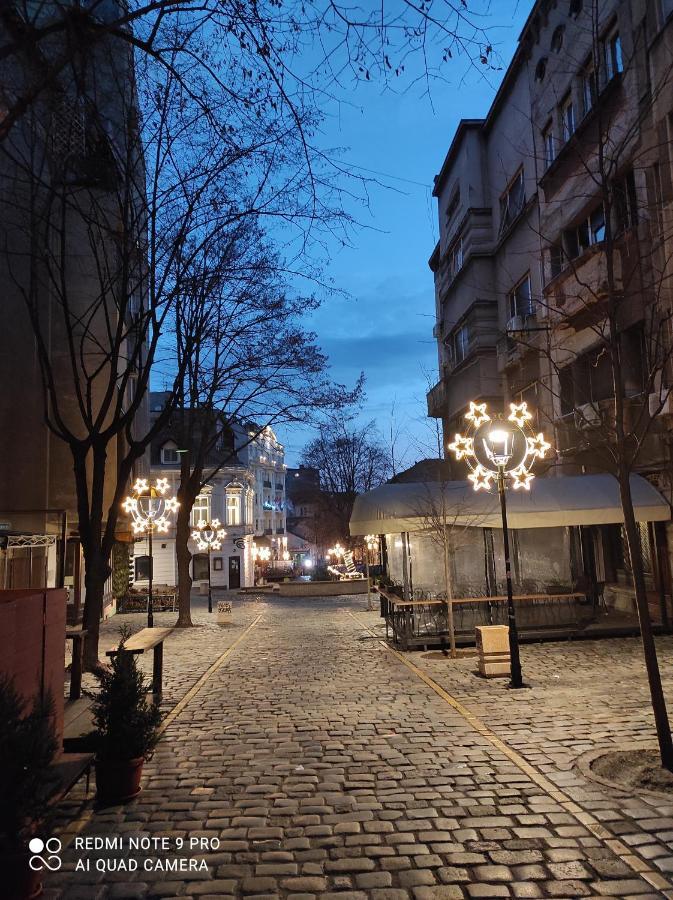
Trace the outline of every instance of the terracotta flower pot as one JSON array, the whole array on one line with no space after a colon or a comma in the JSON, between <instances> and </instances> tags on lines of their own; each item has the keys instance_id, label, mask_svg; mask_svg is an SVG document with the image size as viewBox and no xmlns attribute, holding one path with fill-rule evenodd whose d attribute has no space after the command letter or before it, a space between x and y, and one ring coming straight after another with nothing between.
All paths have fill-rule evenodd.
<instances>
[{"instance_id":1,"label":"terracotta flower pot","mask_svg":"<svg viewBox=\"0 0 673 900\"><path fill-rule=\"evenodd\" d=\"M2 875L2 896L8 900L30 900L39 896L42 892L42 872L30 870L29 861L31 854L26 847L20 846L11 849L7 848L0 850L0 871Z\"/></svg>"},{"instance_id":2,"label":"terracotta flower pot","mask_svg":"<svg viewBox=\"0 0 673 900\"><path fill-rule=\"evenodd\" d=\"M110 804L126 802L139 794L141 789L140 784L144 760L143 756L128 760L95 760L97 797L101 803Z\"/></svg>"}]
</instances>

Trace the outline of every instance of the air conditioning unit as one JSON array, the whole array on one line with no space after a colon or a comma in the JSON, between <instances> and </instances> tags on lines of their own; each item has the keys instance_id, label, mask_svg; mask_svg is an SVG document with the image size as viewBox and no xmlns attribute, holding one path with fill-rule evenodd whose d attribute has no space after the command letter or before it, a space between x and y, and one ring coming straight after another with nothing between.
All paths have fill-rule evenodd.
<instances>
[{"instance_id":1,"label":"air conditioning unit","mask_svg":"<svg viewBox=\"0 0 673 900\"><path fill-rule=\"evenodd\" d=\"M670 415L673 411L673 402L671 394L671 389L664 388L660 393L651 393L648 398L649 415L653 417L657 415Z\"/></svg>"},{"instance_id":2,"label":"air conditioning unit","mask_svg":"<svg viewBox=\"0 0 673 900\"><path fill-rule=\"evenodd\" d=\"M506 326L506 332L524 331L524 318L520 315L516 315L509 319Z\"/></svg>"},{"instance_id":3,"label":"air conditioning unit","mask_svg":"<svg viewBox=\"0 0 673 900\"><path fill-rule=\"evenodd\" d=\"M575 425L578 430L585 430L600 425L602 422L600 411L593 403L588 403L576 409L575 416Z\"/></svg>"}]
</instances>

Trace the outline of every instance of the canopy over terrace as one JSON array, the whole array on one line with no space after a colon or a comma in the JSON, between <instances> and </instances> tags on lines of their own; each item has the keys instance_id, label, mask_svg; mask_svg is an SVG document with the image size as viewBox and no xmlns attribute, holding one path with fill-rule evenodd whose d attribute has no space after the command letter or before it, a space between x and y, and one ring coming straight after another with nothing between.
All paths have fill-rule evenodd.
<instances>
[{"instance_id":1,"label":"canopy over terrace","mask_svg":"<svg viewBox=\"0 0 673 900\"><path fill-rule=\"evenodd\" d=\"M501 519L497 493L475 492L467 481L443 483L428 482L385 484L356 498L350 522L350 535L389 534L427 530L441 517L446 523L481 528L501 528ZM617 480L608 474L537 478L529 491L509 491L508 496L508 518L511 529L544 528L562 526L617 524L624 522ZM637 475L631 475L631 486L636 518L640 522L667 521L672 516L669 504L647 480Z\"/></svg>"}]
</instances>

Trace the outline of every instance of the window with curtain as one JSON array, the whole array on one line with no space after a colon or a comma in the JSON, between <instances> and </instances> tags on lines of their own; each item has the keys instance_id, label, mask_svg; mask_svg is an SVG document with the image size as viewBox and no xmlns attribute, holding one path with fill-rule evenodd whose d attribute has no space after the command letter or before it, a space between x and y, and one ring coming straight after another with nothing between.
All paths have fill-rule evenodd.
<instances>
[{"instance_id":1,"label":"window with curtain","mask_svg":"<svg viewBox=\"0 0 673 900\"><path fill-rule=\"evenodd\" d=\"M210 497L206 494L201 494L195 500L192 508L191 517L191 523L193 526L197 526L201 523L205 523L210 521Z\"/></svg>"}]
</instances>

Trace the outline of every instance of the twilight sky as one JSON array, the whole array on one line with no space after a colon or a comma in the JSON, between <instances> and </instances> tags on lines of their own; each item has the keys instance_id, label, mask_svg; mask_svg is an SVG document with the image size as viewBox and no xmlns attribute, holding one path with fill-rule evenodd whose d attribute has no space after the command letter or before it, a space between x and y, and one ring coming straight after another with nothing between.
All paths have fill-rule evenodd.
<instances>
[{"instance_id":1,"label":"twilight sky","mask_svg":"<svg viewBox=\"0 0 673 900\"><path fill-rule=\"evenodd\" d=\"M381 173L379 180L389 187L369 185L370 211L353 208L352 213L367 226L354 235L354 248L331 247L327 275L348 297L329 296L310 322L330 360L333 380L351 385L361 370L365 372L367 397L358 418L364 422L374 419L384 438L389 434L393 403L396 429L400 432L400 449L404 452L403 467L433 454L424 398L428 375L433 385L437 380L436 348L432 333L434 322L434 296L432 275L426 263L437 240L436 202L432 195L433 176L438 172L460 118L484 116L502 77L503 71L468 72L465 60L455 59L445 71L450 83L435 82L428 99L420 85L401 95L381 91L381 84L363 83L350 96L351 104L328 107L324 129L324 148L344 147L343 159L366 174ZM496 0L486 20L493 46L507 65L531 5L527 0ZM285 443L287 464L295 466L310 432L294 427L278 427L278 437Z\"/></svg>"}]
</instances>

